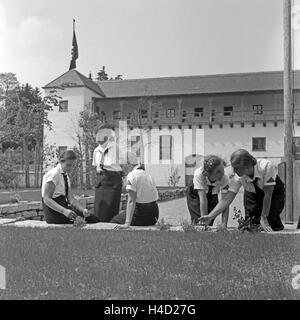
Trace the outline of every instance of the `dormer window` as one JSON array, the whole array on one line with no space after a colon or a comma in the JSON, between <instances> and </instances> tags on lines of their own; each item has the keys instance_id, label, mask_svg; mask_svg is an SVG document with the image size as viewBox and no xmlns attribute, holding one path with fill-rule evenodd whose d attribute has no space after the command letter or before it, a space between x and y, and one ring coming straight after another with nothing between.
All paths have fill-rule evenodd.
<instances>
[{"instance_id":1,"label":"dormer window","mask_svg":"<svg viewBox=\"0 0 300 320\"><path fill-rule=\"evenodd\" d=\"M68 112L68 102L67 100L63 100L59 102L59 112Z\"/></svg>"}]
</instances>

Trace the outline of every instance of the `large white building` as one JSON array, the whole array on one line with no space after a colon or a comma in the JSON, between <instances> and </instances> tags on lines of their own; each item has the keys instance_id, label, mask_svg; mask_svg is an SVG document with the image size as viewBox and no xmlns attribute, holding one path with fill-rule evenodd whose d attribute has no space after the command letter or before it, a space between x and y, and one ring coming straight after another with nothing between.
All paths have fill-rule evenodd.
<instances>
[{"instance_id":1,"label":"large white building","mask_svg":"<svg viewBox=\"0 0 300 320\"><path fill-rule=\"evenodd\" d=\"M122 130L121 137L127 136L130 142L129 151L136 151L136 143L141 132L135 128L136 119L134 115L136 110L140 110L139 122L144 129L145 160L147 167L160 186L167 186L171 168L178 168L180 177L179 185L186 185L202 156L212 153L228 158L232 152L239 148L245 148L258 158L263 157L271 158L277 164L281 161L284 154L283 143L283 75L282 71L215 75L126 80L116 80L95 82L75 70L70 70L44 87L46 96L55 90L61 98L60 105L48 114L53 126L53 132L45 132L47 143L63 148L76 146L75 136L79 113L86 108L97 112L102 120L113 127L117 133L121 121ZM300 71L294 71L294 127L295 137L300 137ZM124 129L126 122L129 126Z\"/></svg>"}]
</instances>

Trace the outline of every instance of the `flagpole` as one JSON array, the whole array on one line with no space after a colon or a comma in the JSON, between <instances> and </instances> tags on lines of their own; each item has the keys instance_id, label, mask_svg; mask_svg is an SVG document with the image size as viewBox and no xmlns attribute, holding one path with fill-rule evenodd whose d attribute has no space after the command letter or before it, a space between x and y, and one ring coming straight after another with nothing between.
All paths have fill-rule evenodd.
<instances>
[{"instance_id":1,"label":"flagpole","mask_svg":"<svg viewBox=\"0 0 300 320\"><path fill-rule=\"evenodd\" d=\"M292 49L291 40L291 0L284 0L283 13L284 45L284 72L283 76L284 98L284 152L286 167L286 200L285 204L286 212L286 223L291 224L294 222L293 207L293 125L294 127L293 119L292 96L292 60L291 47Z\"/></svg>"}]
</instances>

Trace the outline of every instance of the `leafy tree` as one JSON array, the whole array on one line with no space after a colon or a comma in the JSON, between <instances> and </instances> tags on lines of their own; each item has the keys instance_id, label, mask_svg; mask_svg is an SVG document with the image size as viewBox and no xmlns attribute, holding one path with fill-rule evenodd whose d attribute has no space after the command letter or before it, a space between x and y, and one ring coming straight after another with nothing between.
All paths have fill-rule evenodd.
<instances>
[{"instance_id":1,"label":"leafy tree","mask_svg":"<svg viewBox=\"0 0 300 320\"><path fill-rule=\"evenodd\" d=\"M84 148L77 148L84 152L85 163L86 169L86 184L87 188L91 188L91 181L95 178L93 174L95 170L92 170L92 156L93 152L97 145L97 135L100 129L104 128L104 123L99 119L99 115L96 113L90 112L87 108L81 112L79 117L78 126L80 130L77 134L77 139L83 144Z\"/></svg>"},{"instance_id":2,"label":"leafy tree","mask_svg":"<svg viewBox=\"0 0 300 320\"><path fill-rule=\"evenodd\" d=\"M97 74L97 78L95 78L99 81L104 81L109 80L108 74L107 74L105 70L105 66L103 66L102 69L103 70L100 70Z\"/></svg>"},{"instance_id":3,"label":"leafy tree","mask_svg":"<svg viewBox=\"0 0 300 320\"><path fill-rule=\"evenodd\" d=\"M97 78L95 78L99 81L116 80L123 80L121 74L117 75L115 78L111 77L109 77L105 69L105 65L104 67L103 65L102 70L100 70L97 74ZM90 77L91 79L91 76Z\"/></svg>"},{"instance_id":4,"label":"leafy tree","mask_svg":"<svg viewBox=\"0 0 300 320\"><path fill-rule=\"evenodd\" d=\"M57 104L57 98L53 95L42 98L40 90L29 85L30 84L20 85L17 81L15 75L10 74L2 74L0 78L0 85L1 91L0 102L2 107L0 113L0 143L4 149L11 147L15 148L19 146L22 148L22 166L25 171L26 188L30 186L29 175L30 161L35 164L35 184L39 187L39 176L42 166L42 160L43 130L45 126L51 128L51 124L48 118L48 113L52 108L51 103ZM34 157L34 160L29 160Z\"/></svg>"}]
</instances>

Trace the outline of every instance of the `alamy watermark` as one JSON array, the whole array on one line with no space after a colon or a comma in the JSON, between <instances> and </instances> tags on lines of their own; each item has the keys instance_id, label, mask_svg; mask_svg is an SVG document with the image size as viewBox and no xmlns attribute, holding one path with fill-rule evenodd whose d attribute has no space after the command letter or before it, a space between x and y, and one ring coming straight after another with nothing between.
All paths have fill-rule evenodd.
<instances>
[{"instance_id":1,"label":"alamy watermark","mask_svg":"<svg viewBox=\"0 0 300 320\"><path fill-rule=\"evenodd\" d=\"M107 138L110 142L118 164L134 163L135 159L127 156L132 153L132 150L143 149L144 159L143 158L144 164L159 165L160 163L159 156L161 143L163 142L167 143L161 147L166 149L169 148L173 150L173 164L180 165L189 157L199 155L204 156L204 129L196 128L186 128L182 129L176 128L168 129L170 128L136 128L129 130L127 123L127 121L119 121L119 126L113 130L108 128L103 128L99 130L96 140L99 142L103 141ZM162 141L161 139L162 135L169 139Z\"/></svg>"},{"instance_id":2,"label":"alamy watermark","mask_svg":"<svg viewBox=\"0 0 300 320\"><path fill-rule=\"evenodd\" d=\"M0 265L0 290L5 290L6 288L6 271L5 267L4 267Z\"/></svg>"},{"instance_id":3,"label":"alamy watermark","mask_svg":"<svg viewBox=\"0 0 300 320\"><path fill-rule=\"evenodd\" d=\"M292 274L295 275L292 280L292 286L294 290L300 290L300 265L295 265L297 266L294 266L292 270Z\"/></svg>"},{"instance_id":4,"label":"alamy watermark","mask_svg":"<svg viewBox=\"0 0 300 320\"><path fill-rule=\"evenodd\" d=\"M300 5L294 5L292 8L292 28L295 30L299 30L300 28Z\"/></svg>"}]
</instances>

